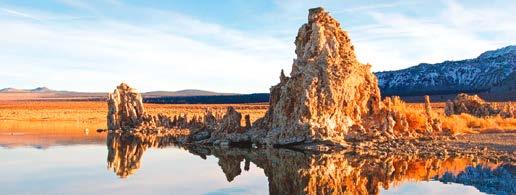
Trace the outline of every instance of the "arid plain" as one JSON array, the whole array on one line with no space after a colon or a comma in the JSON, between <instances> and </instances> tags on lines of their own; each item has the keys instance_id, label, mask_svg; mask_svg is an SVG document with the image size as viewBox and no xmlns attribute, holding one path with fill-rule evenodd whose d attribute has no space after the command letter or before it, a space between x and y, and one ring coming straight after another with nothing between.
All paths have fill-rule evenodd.
<instances>
[{"instance_id":1,"label":"arid plain","mask_svg":"<svg viewBox=\"0 0 516 195\"><path fill-rule=\"evenodd\" d=\"M28 131L61 131L70 133L74 133L80 129L79 133L83 133L83 130L94 131L98 129L106 128L106 122L107 104L103 101L0 101L0 125L6 129L24 129ZM455 134L474 133L511 132L516 132L516 118L511 118L491 117L483 118L475 117L468 114L454 115L449 117L444 114L445 103L440 102L431 104L433 109L443 121L443 127L452 130ZM268 103L256 103L254 104L146 104L146 113L153 114L182 115L186 114L188 118L195 117L202 117L205 113L207 109L217 114L223 115L226 109L231 106L244 115L249 115L252 122L264 115L268 107ZM418 113L424 112L424 103L407 103L407 108L416 114L414 114L413 120L421 120L416 117ZM10 127L23 127L21 128L8 128ZM511 104L516 107L516 102ZM242 119L241 124L245 123Z\"/></svg>"}]
</instances>

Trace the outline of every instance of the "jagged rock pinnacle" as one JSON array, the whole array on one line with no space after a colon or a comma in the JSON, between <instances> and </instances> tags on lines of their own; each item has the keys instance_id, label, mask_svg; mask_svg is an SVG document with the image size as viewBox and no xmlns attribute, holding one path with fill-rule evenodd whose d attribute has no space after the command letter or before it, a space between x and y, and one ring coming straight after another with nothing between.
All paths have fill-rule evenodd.
<instances>
[{"instance_id":1,"label":"jagged rock pinnacle","mask_svg":"<svg viewBox=\"0 0 516 195\"><path fill-rule=\"evenodd\" d=\"M281 82L271 88L271 105L263 121L266 127L272 130L268 133L269 143L274 144L286 144L302 142L323 141L343 142L345 135L350 127L360 123L361 117L379 108L380 95L376 78L370 71L370 66L361 64L356 59L353 47L347 33L340 28L340 24L334 19L322 8L314 8L309 10L308 21L300 27L295 41L297 58L293 62L290 78L280 74Z\"/></svg>"}]
</instances>

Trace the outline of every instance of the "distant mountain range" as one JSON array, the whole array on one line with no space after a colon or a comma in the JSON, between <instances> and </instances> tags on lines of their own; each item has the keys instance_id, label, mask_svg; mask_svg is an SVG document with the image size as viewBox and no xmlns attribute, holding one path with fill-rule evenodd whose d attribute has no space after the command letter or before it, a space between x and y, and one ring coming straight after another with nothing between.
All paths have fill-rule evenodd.
<instances>
[{"instance_id":1,"label":"distant mountain range","mask_svg":"<svg viewBox=\"0 0 516 195\"><path fill-rule=\"evenodd\" d=\"M516 44L499 49L485 52L476 58L456 61L449 61L433 64L423 63L409 68L393 71L387 71L375 73L378 78L379 86L383 96L390 96L397 95L409 101L422 101L421 95L431 95L432 99L438 101L445 101L452 98L459 92L476 93L489 100L500 101L516 101ZM217 101L212 103L264 101L268 99L268 94L250 94L220 93L202 90L189 89L177 91L155 91L143 93L148 102L161 103L199 103ZM63 91L52 90L46 87L40 87L33 89L22 89L8 88L0 89L0 100L56 99L62 99L97 100L106 98L107 93L94 93Z\"/></svg>"},{"instance_id":2,"label":"distant mountain range","mask_svg":"<svg viewBox=\"0 0 516 195\"><path fill-rule=\"evenodd\" d=\"M0 100L102 100L107 97L107 93L97 92L83 92L65 91L53 90L46 87L39 87L32 89L24 89L8 88L0 89ZM142 94L144 98L171 97L187 97L210 96L220 96L239 95L235 93L221 93L209 91L202 90L188 89L185 90L173 91L154 91L143 93Z\"/></svg>"},{"instance_id":3,"label":"distant mountain range","mask_svg":"<svg viewBox=\"0 0 516 195\"><path fill-rule=\"evenodd\" d=\"M492 95L496 96L499 93L512 93L512 99L516 98L514 85L516 81L515 77L516 63L516 45L506 47L491 51L484 52L476 58L457 61L446 61L441 63L431 64L424 63L405 69L400 70L379 72L375 73L379 81L379 86L384 96L397 95L401 96L438 95L454 94L462 92L480 93L486 96Z\"/></svg>"},{"instance_id":4,"label":"distant mountain range","mask_svg":"<svg viewBox=\"0 0 516 195\"><path fill-rule=\"evenodd\" d=\"M185 89L187 90L171 91L154 91L143 93L144 98L145 97L159 97L170 96L174 97L191 96L222 96L233 95L237 95L237 93L222 93L209 91L192 89Z\"/></svg>"},{"instance_id":5,"label":"distant mountain range","mask_svg":"<svg viewBox=\"0 0 516 195\"><path fill-rule=\"evenodd\" d=\"M34 92L32 93L48 92L52 92L54 91L46 87L37 87L39 88L29 89L24 89L8 88L0 89L0 93L29 93Z\"/></svg>"}]
</instances>

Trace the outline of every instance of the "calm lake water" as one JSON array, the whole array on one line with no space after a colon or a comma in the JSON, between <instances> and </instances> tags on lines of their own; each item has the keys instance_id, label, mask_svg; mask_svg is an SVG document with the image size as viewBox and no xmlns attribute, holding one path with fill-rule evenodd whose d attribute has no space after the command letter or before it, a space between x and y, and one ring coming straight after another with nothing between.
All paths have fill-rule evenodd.
<instances>
[{"instance_id":1,"label":"calm lake water","mask_svg":"<svg viewBox=\"0 0 516 195\"><path fill-rule=\"evenodd\" d=\"M512 165L501 163L493 164L462 158L423 158L412 156L391 156L374 159L347 153L323 154L312 154L285 149L248 149L189 146L175 146L171 137L154 135L134 135L112 134L92 132L83 127L71 128L67 131L57 130L45 130L40 132L32 130L16 129L0 125L0 194L270 194L290 194L328 192L355 194L359 193L400 194L481 194L489 193L514 194L516 190L516 168Z\"/></svg>"}]
</instances>

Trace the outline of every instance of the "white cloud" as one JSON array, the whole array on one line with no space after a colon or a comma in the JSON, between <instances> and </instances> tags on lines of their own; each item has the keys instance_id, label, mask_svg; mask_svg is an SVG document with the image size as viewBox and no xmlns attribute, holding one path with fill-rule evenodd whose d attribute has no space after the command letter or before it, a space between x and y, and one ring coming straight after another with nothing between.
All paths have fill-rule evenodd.
<instances>
[{"instance_id":1,"label":"white cloud","mask_svg":"<svg viewBox=\"0 0 516 195\"><path fill-rule=\"evenodd\" d=\"M390 8L408 5L409 4L414 4L417 2L415 1L392 1L394 2L382 3L370 4L366 5L356 6L348 8L340 9L333 12L332 13L352 12L358 12L374 10L386 8Z\"/></svg>"},{"instance_id":2,"label":"white cloud","mask_svg":"<svg viewBox=\"0 0 516 195\"><path fill-rule=\"evenodd\" d=\"M41 20L41 19L30 14L29 14L14 10L5 8L0 8L0 12L2 12L11 16L26 18L36 20Z\"/></svg>"},{"instance_id":3,"label":"white cloud","mask_svg":"<svg viewBox=\"0 0 516 195\"><path fill-rule=\"evenodd\" d=\"M280 69L290 70L294 53L293 41L299 26L305 22L308 8L323 5L342 23L342 28L349 30L360 61L372 63L374 71L400 69L423 62L434 63L446 60L472 58L484 51L516 43L516 16L508 10L515 8L516 4L505 2L503 7L493 6L467 7L455 1L432 4L432 9L425 14L414 14L414 9L425 6L413 3L397 2L367 6L359 1L344 2L330 1L318 2L279 1L275 3L276 8L251 16L261 22L250 31L228 28L221 24L205 22L192 16L156 9L133 7L115 0L101 4L118 6L119 11L130 12L134 21L101 14L104 10L99 10L88 1L80 1L79 5L69 4L72 8L84 10L79 14L71 15L12 7L0 7L0 57L3 79L1 85L27 88L44 85L58 89L91 91L110 90L121 81L126 81L143 91L156 90L177 90L187 88L196 88L226 92L266 92L271 85L277 83Z\"/></svg>"},{"instance_id":4,"label":"white cloud","mask_svg":"<svg viewBox=\"0 0 516 195\"><path fill-rule=\"evenodd\" d=\"M270 86L276 83L281 68L290 66L292 49L287 44L272 37L260 36L226 28L220 25L207 23L173 13L160 14L165 22L159 25L136 25L110 20L86 22L79 25L67 25L16 20L0 20L0 25L6 28L0 32L0 60L4 75L9 75L13 78L2 85L21 87L47 86L58 89L89 91L110 90L121 81L125 81L144 91L157 90L177 90L187 88L205 89L226 92L266 92ZM20 80L24 80L24 86L17 85Z\"/></svg>"},{"instance_id":5,"label":"white cloud","mask_svg":"<svg viewBox=\"0 0 516 195\"><path fill-rule=\"evenodd\" d=\"M355 43L358 56L363 62L370 62L373 66L373 70L377 71L384 70L394 70L404 68L421 63L435 63L447 60L458 60L472 58L487 50L500 48L516 42L515 29L510 21L516 21L516 16L512 16L496 10L485 8L480 9L474 8L466 9L456 2L448 2L445 9L432 18L416 18L400 13L369 12L370 16L374 19L374 24L354 28L350 33ZM487 32L492 32L499 36L481 36Z\"/></svg>"}]
</instances>

